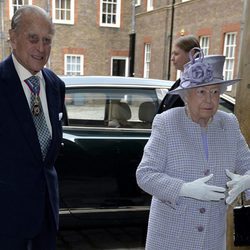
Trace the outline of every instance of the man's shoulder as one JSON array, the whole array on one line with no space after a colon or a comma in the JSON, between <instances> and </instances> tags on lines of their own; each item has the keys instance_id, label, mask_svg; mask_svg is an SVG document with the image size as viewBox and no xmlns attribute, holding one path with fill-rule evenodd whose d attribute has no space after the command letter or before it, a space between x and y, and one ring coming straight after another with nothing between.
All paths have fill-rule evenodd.
<instances>
[{"instance_id":1,"label":"man's shoulder","mask_svg":"<svg viewBox=\"0 0 250 250\"><path fill-rule=\"evenodd\" d=\"M52 82L56 82L65 84L63 82L58 76L58 75L51 70L47 68L43 68L42 71L44 77L48 80Z\"/></svg>"},{"instance_id":2,"label":"man's shoulder","mask_svg":"<svg viewBox=\"0 0 250 250\"><path fill-rule=\"evenodd\" d=\"M14 67L13 61L11 56L9 56L5 58L0 62L0 68L7 67L7 66L11 66L12 63Z\"/></svg>"},{"instance_id":3,"label":"man's shoulder","mask_svg":"<svg viewBox=\"0 0 250 250\"><path fill-rule=\"evenodd\" d=\"M13 61L11 56L8 56L8 57L4 59L4 60L0 62L0 78L5 78L9 77L10 78L14 77L16 71L14 65ZM16 74L17 76L17 73Z\"/></svg>"},{"instance_id":4,"label":"man's shoulder","mask_svg":"<svg viewBox=\"0 0 250 250\"><path fill-rule=\"evenodd\" d=\"M42 71L43 74L49 77L54 78L58 78L59 80L59 77L51 70L47 68L43 68Z\"/></svg>"}]
</instances>

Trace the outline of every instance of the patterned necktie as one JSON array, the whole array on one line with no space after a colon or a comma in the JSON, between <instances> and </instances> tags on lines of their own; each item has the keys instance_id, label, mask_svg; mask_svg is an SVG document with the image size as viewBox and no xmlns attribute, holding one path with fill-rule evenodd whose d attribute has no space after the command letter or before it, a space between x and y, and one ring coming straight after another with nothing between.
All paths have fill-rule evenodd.
<instances>
[{"instance_id":1,"label":"patterned necktie","mask_svg":"<svg viewBox=\"0 0 250 250\"><path fill-rule=\"evenodd\" d=\"M51 138L51 137L45 118L41 102L39 95L40 89L40 84L39 77L35 76L33 76L25 80L26 84L27 84L31 91L31 103L30 101L33 119L38 137L40 145L43 158L44 160L46 155L50 144Z\"/></svg>"}]
</instances>

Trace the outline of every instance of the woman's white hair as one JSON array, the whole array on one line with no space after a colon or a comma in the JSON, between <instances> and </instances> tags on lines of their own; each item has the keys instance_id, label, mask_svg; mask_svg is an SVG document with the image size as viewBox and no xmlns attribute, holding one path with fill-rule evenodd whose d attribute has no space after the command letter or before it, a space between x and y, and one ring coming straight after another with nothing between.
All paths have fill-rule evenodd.
<instances>
[{"instance_id":1,"label":"woman's white hair","mask_svg":"<svg viewBox=\"0 0 250 250\"><path fill-rule=\"evenodd\" d=\"M194 88L189 88L191 89L187 89L179 92L178 94L186 106L187 101L187 97L188 93L189 90L196 89ZM227 86L223 85L219 85L220 90L220 94L222 94L227 90Z\"/></svg>"}]
</instances>

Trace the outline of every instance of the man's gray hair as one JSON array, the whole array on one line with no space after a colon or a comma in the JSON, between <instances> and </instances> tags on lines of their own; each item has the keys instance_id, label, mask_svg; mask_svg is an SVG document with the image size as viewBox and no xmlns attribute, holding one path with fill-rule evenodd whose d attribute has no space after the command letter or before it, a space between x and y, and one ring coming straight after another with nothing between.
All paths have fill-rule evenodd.
<instances>
[{"instance_id":1,"label":"man's gray hair","mask_svg":"<svg viewBox=\"0 0 250 250\"><path fill-rule=\"evenodd\" d=\"M54 26L54 25L51 18L47 12L43 9L37 6L33 5L24 5L16 10L16 11L12 18L11 23L11 29L14 30L18 30L21 25L22 18L24 14L30 13L30 15L35 15L44 16L44 18L46 18L51 25L51 30L53 35L55 31Z\"/></svg>"}]
</instances>

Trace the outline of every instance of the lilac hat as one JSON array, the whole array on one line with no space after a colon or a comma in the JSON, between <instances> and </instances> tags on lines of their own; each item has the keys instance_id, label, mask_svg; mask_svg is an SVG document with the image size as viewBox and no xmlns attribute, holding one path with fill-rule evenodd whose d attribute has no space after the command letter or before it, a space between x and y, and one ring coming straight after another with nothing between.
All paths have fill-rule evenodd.
<instances>
[{"instance_id":1,"label":"lilac hat","mask_svg":"<svg viewBox=\"0 0 250 250\"><path fill-rule=\"evenodd\" d=\"M201 87L209 85L217 84L221 85L221 94L225 91L227 86L231 85L239 81L241 79L227 80L223 80L223 68L225 60L225 56L219 55L214 55L204 56L202 49L198 48L193 48L189 53L190 61L184 65L184 70L181 75L180 80L181 78L180 86L177 88L169 92L169 94L182 94L185 90L193 88ZM193 56L191 52L199 50Z\"/></svg>"}]
</instances>

